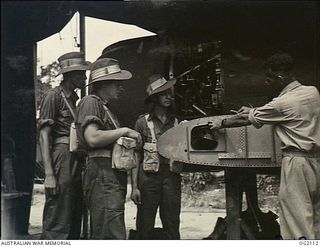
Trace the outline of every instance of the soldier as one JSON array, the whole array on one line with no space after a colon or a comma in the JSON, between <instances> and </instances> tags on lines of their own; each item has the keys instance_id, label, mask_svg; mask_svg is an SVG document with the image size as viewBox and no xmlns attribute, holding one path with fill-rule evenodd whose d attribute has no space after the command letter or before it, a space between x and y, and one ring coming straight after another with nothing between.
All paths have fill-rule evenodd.
<instances>
[{"instance_id":1,"label":"soldier","mask_svg":"<svg viewBox=\"0 0 320 247\"><path fill-rule=\"evenodd\" d=\"M78 52L70 52L58 58L59 63L62 68L60 72L63 76L63 80L59 86L47 92L41 103L40 109L39 128L39 141L45 172L45 179L44 183L46 198L43 215L43 226L42 239L78 239L80 236L82 211L80 206L82 205L81 176L81 168L77 161L76 156L69 152L69 142L70 128L71 124L74 120L74 113L78 97L74 90L85 86L86 76L86 72L89 68L89 63L84 60L84 53Z\"/></svg>"},{"instance_id":2,"label":"soldier","mask_svg":"<svg viewBox=\"0 0 320 247\"><path fill-rule=\"evenodd\" d=\"M168 235L168 239L180 239L179 227L180 221L181 197L181 179L180 174L172 172L170 169L168 160L158 154L157 150L156 141L163 133L177 124L177 120L174 115L173 108L173 92L172 88L176 81L175 79L167 80L160 75L154 75L149 78L149 84L147 88L148 97L145 99L145 103L152 103L152 108L150 113L142 116L136 121L135 129L142 135L143 143L143 147L138 151L139 163L139 167L132 170L132 183L133 189L131 197L134 202L138 205L137 220L137 226L138 234L140 239L151 239L158 207L160 208L160 216L164 230Z\"/></svg>"},{"instance_id":3,"label":"soldier","mask_svg":"<svg viewBox=\"0 0 320 247\"><path fill-rule=\"evenodd\" d=\"M90 214L91 239L126 239L126 232L124 218L124 208L127 185L127 173L116 169L112 169L112 151L114 143L121 137L129 137L135 139L137 143L141 142L141 137L139 133L131 129L125 127L121 128L116 116L108 109L108 102L119 99L123 90L122 85L122 81L129 80L132 76L130 72L121 69L117 60L110 58L103 58L97 60L92 66L90 77L91 94L85 97L80 101L76 111L76 118L77 134L79 141L79 147L85 150L88 156L83 185L84 193Z\"/></svg>"},{"instance_id":4,"label":"soldier","mask_svg":"<svg viewBox=\"0 0 320 247\"><path fill-rule=\"evenodd\" d=\"M278 91L280 95L262 107L254 108L242 107L238 112L237 116L222 120L220 128L225 128L241 126L253 124L256 128L260 128L264 124L275 125L275 130L282 143L281 148L283 152L279 198L281 212L280 217L280 222L281 234L284 239L297 239L301 238L314 239L320 239L320 130L320 98L318 90L312 86L302 86L292 75L293 61L292 57L283 53L272 55L265 63L265 69L267 77L267 83Z\"/></svg>"}]
</instances>

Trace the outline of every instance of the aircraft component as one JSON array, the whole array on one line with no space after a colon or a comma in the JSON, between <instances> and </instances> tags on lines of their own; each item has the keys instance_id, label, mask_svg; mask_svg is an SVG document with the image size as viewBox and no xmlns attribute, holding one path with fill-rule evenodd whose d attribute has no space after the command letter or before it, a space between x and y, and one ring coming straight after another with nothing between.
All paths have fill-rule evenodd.
<instances>
[{"instance_id":1,"label":"aircraft component","mask_svg":"<svg viewBox=\"0 0 320 247\"><path fill-rule=\"evenodd\" d=\"M210 130L208 123L212 125L218 125L223 118L230 117L231 115L226 116L216 116L197 119L182 123L174 128L170 129L161 136L158 141L158 150L161 155L173 161L189 164L210 166L223 167L279 167L281 162L280 140L276 137L272 126L264 126L258 130L252 126L222 129L216 131Z\"/></svg>"}]
</instances>

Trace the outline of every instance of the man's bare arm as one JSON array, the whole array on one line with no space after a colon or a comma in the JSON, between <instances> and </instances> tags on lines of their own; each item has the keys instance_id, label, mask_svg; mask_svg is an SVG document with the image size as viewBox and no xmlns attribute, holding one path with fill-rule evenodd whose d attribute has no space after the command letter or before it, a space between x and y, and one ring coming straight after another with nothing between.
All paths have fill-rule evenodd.
<instances>
[{"instance_id":1,"label":"man's bare arm","mask_svg":"<svg viewBox=\"0 0 320 247\"><path fill-rule=\"evenodd\" d=\"M113 143L118 139L121 137L130 137L136 139L138 144L141 142L141 135L137 132L129 128L123 127L125 128L120 128L112 130L101 130L97 124L93 123L90 123L85 129L84 133L84 137L88 145L93 148L101 148Z\"/></svg>"},{"instance_id":2,"label":"man's bare arm","mask_svg":"<svg viewBox=\"0 0 320 247\"><path fill-rule=\"evenodd\" d=\"M251 123L248 118L248 114L239 114L234 116L223 120L222 124L221 125L222 128L226 128L239 127L244 126L251 125Z\"/></svg>"},{"instance_id":3,"label":"man's bare arm","mask_svg":"<svg viewBox=\"0 0 320 247\"><path fill-rule=\"evenodd\" d=\"M44 184L45 188L50 189L49 193L56 194L57 192L57 183L54 172L50 147L50 140L52 128L49 126L44 126L44 127L40 129L40 136L39 141L41 153L42 155L43 163L45 171L45 180Z\"/></svg>"},{"instance_id":4,"label":"man's bare arm","mask_svg":"<svg viewBox=\"0 0 320 247\"><path fill-rule=\"evenodd\" d=\"M131 197L132 201L136 204L140 204L141 202L141 197L140 192L138 186L138 174L139 168L142 164L142 157L140 152L139 151L135 151L135 153L137 161L137 167L132 169L131 172L131 184L132 190Z\"/></svg>"}]
</instances>

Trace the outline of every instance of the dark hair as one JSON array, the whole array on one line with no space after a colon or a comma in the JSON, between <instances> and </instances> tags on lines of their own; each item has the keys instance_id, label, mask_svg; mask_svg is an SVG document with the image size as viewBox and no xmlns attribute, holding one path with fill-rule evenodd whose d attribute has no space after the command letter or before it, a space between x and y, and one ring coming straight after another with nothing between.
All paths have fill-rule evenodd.
<instances>
[{"instance_id":1,"label":"dark hair","mask_svg":"<svg viewBox=\"0 0 320 247\"><path fill-rule=\"evenodd\" d=\"M289 55L285 53L278 53L269 57L263 65L264 69L270 69L274 71L280 71L287 72L292 70L294 65L294 61L292 57Z\"/></svg>"}]
</instances>

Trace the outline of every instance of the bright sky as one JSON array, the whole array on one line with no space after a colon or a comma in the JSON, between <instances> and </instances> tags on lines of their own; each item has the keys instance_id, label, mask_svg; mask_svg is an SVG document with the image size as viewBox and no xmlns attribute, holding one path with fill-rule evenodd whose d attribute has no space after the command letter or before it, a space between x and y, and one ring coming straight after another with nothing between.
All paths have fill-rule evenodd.
<instances>
[{"instance_id":1,"label":"bright sky","mask_svg":"<svg viewBox=\"0 0 320 247\"><path fill-rule=\"evenodd\" d=\"M91 62L94 62L101 54L103 49L107 46L122 40L133 38L157 35L134 25L130 25L88 17L85 18L86 52L86 59ZM57 58L65 53L73 51L79 51L80 49L76 45L76 43L80 43L79 18L79 14L77 11L68 24L59 32L41 41L37 42L37 74L40 74L40 66L45 66L57 60ZM53 87L57 86L63 77L58 77Z\"/></svg>"},{"instance_id":2,"label":"bright sky","mask_svg":"<svg viewBox=\"0 0 320 247\"><path fill-rule=\"evenodd\" d=\"M46 38L38 42L37 43L37 62L38 60L37 67L38 69L42 66L45 66L57 60L58 57L67 52L75 51L79 51L79 48L75 46L75 42L74 37L76 37L79 43L79 27L77 24L79 19L79 15L77 11L70 21L60 32ZM41 71L37 70L38 74Z\"/></svg>"}]
</instances>

